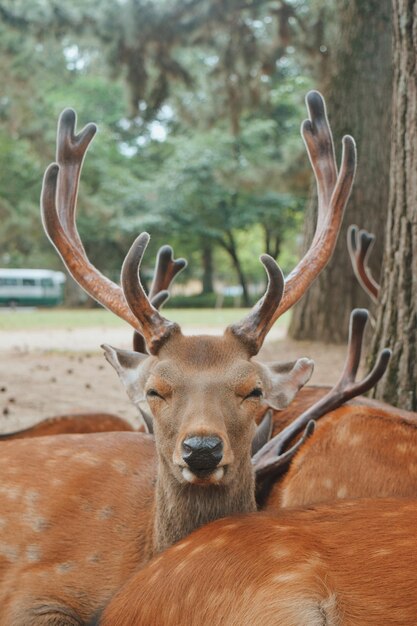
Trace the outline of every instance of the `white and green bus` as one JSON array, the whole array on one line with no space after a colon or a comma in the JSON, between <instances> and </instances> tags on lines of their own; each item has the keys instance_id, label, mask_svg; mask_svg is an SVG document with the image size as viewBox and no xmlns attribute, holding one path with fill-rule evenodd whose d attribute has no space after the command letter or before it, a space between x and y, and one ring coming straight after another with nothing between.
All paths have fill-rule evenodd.
<instances>
[{"instance_id":1,"label":"white and green bus","mask_svg":"<svg viewBox=\"0 0 417 626\"><path fill-rule=\"evenodd\" d=\"M0 269L0 305L13 306L54 306L63 302L64 286L66 278L65 273L56 271L36 269Z\"/></svg>"}]
</instances>

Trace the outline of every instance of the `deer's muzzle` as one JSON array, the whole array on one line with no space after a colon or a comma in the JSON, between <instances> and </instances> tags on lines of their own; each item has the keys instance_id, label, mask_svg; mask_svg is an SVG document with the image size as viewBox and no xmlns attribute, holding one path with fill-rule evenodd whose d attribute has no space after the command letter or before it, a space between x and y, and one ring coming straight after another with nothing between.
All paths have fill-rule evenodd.
<instances>
[{"instance_id":1,"label":"deer's muzzle","mask_svg":"<svg viewBox=\"0 0 417 626\"><path fill-rule=\"evenodd\" d=\"M223 442L218 436L194 436L186 438L182 443L182 458L192 471L196 473L200 472L204 473L213 471L219 464L223 457Z\"/></svg>"}]
</instances>

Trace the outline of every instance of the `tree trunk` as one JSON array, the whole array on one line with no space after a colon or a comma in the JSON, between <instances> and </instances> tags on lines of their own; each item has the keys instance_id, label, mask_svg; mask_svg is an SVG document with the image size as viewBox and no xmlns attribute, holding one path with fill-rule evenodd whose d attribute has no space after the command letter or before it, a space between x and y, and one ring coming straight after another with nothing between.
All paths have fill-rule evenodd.
<instances>
[{"instance_id":1,"label":"tree trunk","mask_svg":"<svg viewBox=\"0 0 417 626\"><path fill-rule=\"evenodd\" d=\"M380 300L373 346L373 359L381 347L391 347L393 354L388 371L377 387L375 396L405 409L417 411L417 176L417 87L416 78L417 56L417 0L393 0L394 48L393 123L390 179L390 198L386 234Z\"/></svg>"},{"instance_id":2,"label":"tree trunk","mask_svg":"<svg viewBox=\"0 0 417 626\"><path fill-rule=\"evenodd\" d=\"M323 93L326 99L329 117L335 139L336 152L340 154L340 142L343 134L352 134L357 142L358 154L358 171L335 252L331 261L300 304L295 308L290 329L292 338L340 342L346 341L351 309L358 306L369 306L369 301L362 292L354 276L349 259L346 244L347 227L354 223L375 233L377 240L370 263L375 276L379 277L388 202L390 114L391 72L391 15L390 0L336 0L338 27L338 37L330 51L330 76L327 82L322 81ZM315 226L316 204L314 200L306 212L305 247L309 246Z\"/></svg>"},{"instance_id":3,"label":"tree trunk","mask_svg":"<svg viewBox=\"0 0 417 626\"><path fill-rule=\"evenodd\" d=\"M214 293L213 274L213 251L211 242L205 240L201 240L201 245L203 273L202 280L202 294Z\"/></svg>"},{"instance_id":4,"label":"tree trunk","mask_svg":"<svg viewBox=\"0 0 417 626\"><path fill-rule=\"evenodd\" d=\"M281 234L277 233L272 229L266 224L261 224L264 232L264 251L275 259L277 259L279 255L281 250L282 238Z\"/></svg>"},{"instance_id":5,"label":"tree trunk","mask_svg":"<svg viewBox=\"0 0 417 626\"><path fill-rule=\"evenodd\" d=\"M242 288L242 294L243 306L250 307L250 302L249 293L247 285L246 277L243 271L238 254L235 240L232 232L228 230L227 234L228 240L227 244L224 240L219 240L220 245L221 244L231 257L232 263L236 271L239 282Z\"/></svg>"}]
</instances>

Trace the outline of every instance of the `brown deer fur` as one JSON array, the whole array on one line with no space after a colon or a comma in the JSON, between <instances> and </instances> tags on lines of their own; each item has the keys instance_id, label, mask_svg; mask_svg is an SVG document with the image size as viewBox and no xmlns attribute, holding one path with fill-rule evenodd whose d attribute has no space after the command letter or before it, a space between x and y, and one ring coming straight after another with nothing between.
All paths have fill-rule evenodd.
<instances>
[{"instance_id":1,"label":"brown deer fur","mask_svg":"<svg viewBox=\"0 0 417 626\"><path fill-rule=\"evenodd\" d=\"M40 437L61 434L75 434L104 432L123 431L133 431L144 432L144 428L141 424L137 429L128 421L116 415L108 413L88 413L86 414L73 414L56 416L47 418L36 424L23 430L0 434L0 440Z\"/></svg>"},{"instance_id":2,"label":"brown deer fur","mask_svg":"<svg viewBox=\"0 0 417 626\"><path fill-rule=\"evenodd\" d=\"M80 625L91 617L152 552L151 546L155 475L155 447L151 436L134 433L105 433L84 435L67 435L2 442L0 464L1 481L0 486L0 626Z\"/></svg>"},{"instance_id":3,"label":"brown deer fur","mask_svg":"<svg viewBox=\"0 0 417 626\"><path fill-rule=\"evenodd\" d=\"M409 496L417 496L417 415L392 408L384 410L383 406L377 407L346 406L332 412L321 419L317 424L316 431L304 445L293 461L283 480L273 485L268 501L273 508L279 505L286 507L299 506L334 500L338 498L374 497L385 497L394 495Z\"/></svg>"},{"instance_id":4,"label":"brown deer fur","mask_svg":"<svg viewBox=\"0 0 417 626\"><path fill-rule=\"evenodd\" d=\"M417 584L415 522L417 514L416 500L376 499L359 501L345 501L302 510L283 512L278 516L255 514L221 520L204 527L160 555L134 576L114 598L98 622L102 626L238 626L412 626L416 623L417 607L416 588Z\"/></svg>"},{"instance_id":5,"label":"brown deer fur","mask_svg":"<svg viewBox=\"0 0 417 626\"><path fill-rule=\"evenodd\" d=\"M82 624L101 608L132 574L152 556L152 534L155 517L155 488L157 461L154 442L150 436L133 433L104 433L95 435L75 435L3 442L0 459L1 488L0 541L0 626L48 626L57 623L67 625ZM391 495L417 497L417 476L411 471L416 463L417 435L416 421L411 415L408 420L386 415L382 410L369 412L356 419L357 407L346 407L323 417L316 432L297 454L283 482L286 504L312 504L334 498ZM282 504L282 489L273 489L265 505L267 511L279 511ZM190 501L188 510L182 514L194 516L196 500ZM61 615L61 622L54 621L53 615ZM354 486L354 493L347 490L348 485ZM66 615L71 609L73 618Z\"/></svg>"}]
</instances>

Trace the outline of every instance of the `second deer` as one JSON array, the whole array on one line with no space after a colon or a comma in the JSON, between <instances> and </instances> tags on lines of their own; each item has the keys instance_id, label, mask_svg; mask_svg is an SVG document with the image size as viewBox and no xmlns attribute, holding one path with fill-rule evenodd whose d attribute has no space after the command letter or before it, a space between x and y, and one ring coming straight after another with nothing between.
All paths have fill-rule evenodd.
<instances>
[{"instance_id":1,"label":"second deer","mask_svg":"<svg viewBox=\"0 0 417 626\"><path fill-rule=\"evenodd\" d=\"M273 626L414 626L417 613L417 600L415 592L417 584L417 543L414 532L417 504L416 499L364 499L282 512L278 516L255 514L217 521L197 531L156 558L130 579L91 626L130 626L134 625L160 626L234 626L238 625Z\"/></svg>"}]
</instances>

